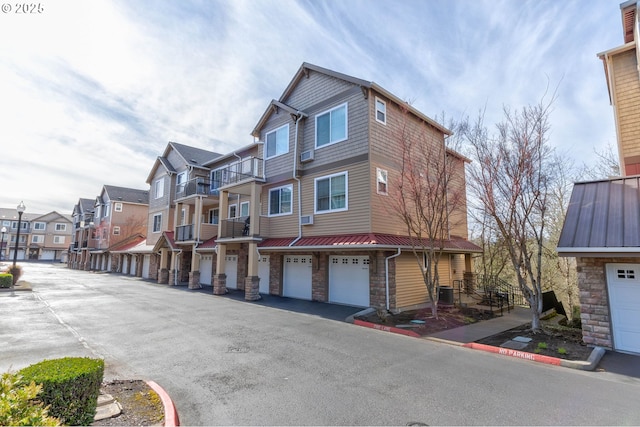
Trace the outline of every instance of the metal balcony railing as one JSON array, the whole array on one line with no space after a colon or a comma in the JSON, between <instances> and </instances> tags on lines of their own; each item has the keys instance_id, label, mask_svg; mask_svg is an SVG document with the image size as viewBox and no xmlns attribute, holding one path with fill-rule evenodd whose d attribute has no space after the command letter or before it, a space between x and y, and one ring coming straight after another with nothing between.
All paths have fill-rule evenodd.
<instances>
[{"instance_id":1,"label":"metal balcony railing","mask_svg":"<svg viewBox=\"0 0 640 427\"><path fill-rule=\"evenodd\" d=\"M232 218L220 221L220 228L221 226L220 235L221 238L228 238L249 237L250 222L250 217L240 217L238 218Z\"/></svg>"},{"instance_id":2,"label":"metal balcony railing","mask_svg":"<svg viewBox=\"0 0 640 427\"><path fill-rule=\"evenodd\" d=\"M189 241L194 240L194 226L195 225L191 224L190 225L186 225L178 226L176 229L175 240L178 241Z\"/></svg>"},{"instance_id":3,"label":"metal balcony railing","mask_svg":"<svg viewBox=\"0 0 640 427\"><path fill-rule=\"evenodd\" d=\"M216 195L218 194L217 190L214 190L211 184L211 181L202 177L198 177L176 186L176 192L175 196L177 200L178 199L195 195Z\"/></svg>"}]
</instances>

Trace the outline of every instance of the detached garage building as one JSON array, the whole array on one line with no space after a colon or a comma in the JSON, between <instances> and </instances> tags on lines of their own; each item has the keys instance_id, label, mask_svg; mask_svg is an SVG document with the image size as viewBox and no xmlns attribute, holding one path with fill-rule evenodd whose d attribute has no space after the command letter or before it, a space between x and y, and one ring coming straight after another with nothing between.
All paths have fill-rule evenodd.
<instances>
[{"instance_id":1,"label":"detached garage building","mask_svg":"<svg viewBox=\"0 0 640 427\"><path fill-rule=\"evenodd\" d=\"M560 256L576 257L580 295L583 338L586 343L624 352L640 354L640 176L635 176L575 184L557 249Z\"/></svg>"}]
</instances>

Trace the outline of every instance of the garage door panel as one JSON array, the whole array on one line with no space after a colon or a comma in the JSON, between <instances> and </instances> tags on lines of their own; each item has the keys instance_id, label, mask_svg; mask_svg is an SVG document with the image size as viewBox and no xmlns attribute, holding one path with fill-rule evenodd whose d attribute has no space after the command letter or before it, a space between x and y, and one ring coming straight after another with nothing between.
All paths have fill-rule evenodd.
<instances>
[{"instance_id":1,"label":"garage door panel","mask_svg":"<svg viewBox=\"0 0 640 427\"><path fill-rule=\"evenodd\" d=\"M329 263L329 302L365 307L370 306L369 265L369 256L331 256Z\"/></svg>"},{"instance_id":2,"label":"garage door panel","mask_svg":"<svg viewBox=\"0 0 640 427\"><path fill-rule=\"evenodd\" d=\"M640 353L640 265L636 264L607 264L607 274L613 338L615 350L626 351L636 353Z\"/></svg>"},{"instance_id":3,"label":"garage door panel","mask_svg":"<svg viewBox=\"0 0 640 427\"><path fill-rule=\"evenodd\" d=\"M283 296L308 300L312 300L312 261L311 256L286 255L284 258L283 285Z\"/></svg>"},{"instance_id":4,"label":"garage door panel","mask_svg":"<svg viewBox=\"0 0 640 427\"><path fill-rule=\"evenodd\" d=\"M269 283L270 267L270 259L269 255L261 255L258 260L258 275L260 280L259 283L259 292L265 294L269 294L269 287L270 281Z\"/></svg>"},{"instance_id":5,"label":"garage door panel","mask_svg":"<svg viewBox=\"0 0 640 427\"><path fill-rule=\"evenodd\" d=\"M213 254L201 254L200 269L200 284L207 286L212 286L212 276L213 258Z\"/></svg>"}]
</instances>

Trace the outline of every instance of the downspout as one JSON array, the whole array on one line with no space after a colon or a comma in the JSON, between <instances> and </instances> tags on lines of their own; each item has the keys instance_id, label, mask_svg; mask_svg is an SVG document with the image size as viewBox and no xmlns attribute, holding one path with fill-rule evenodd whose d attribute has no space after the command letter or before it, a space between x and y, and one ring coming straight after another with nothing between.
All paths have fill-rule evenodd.
<instances>
[{"instance_id":1,"label":"downspout","mask_svg":"<svg viewBox=\"0 0 640 427\"><path fill-rule=\"evenodd\" d=\"M176 252L176 265L174 265L174 286L178 286L178 269L177 267L181 264L178 262L179 258L181 262L182 250L180 249L174 252Z\"/></svg>"},{"instance_id":2,"label":"downspout","mask_svg":"<svg viewBox=\"0 0 640 427\"><path fill-rule=\"evenodd\" d=\"M397 257L401 254L401 250L402 249L398 248L397 253L388 257L385 258L385 280L386 302L386 309L388 312L389 308L389 260L393 258Z\"/></svg>"},{"instance_id":3,"label":"downspout","mask_svg":"<svg viewBox=\"0 0 640 427\"><path fill-rule=\"evenodd\" d=\"M298 139L299 125L299 121L303 114L302 112L298 111L295 117L295 137L294 144L293 161L293 165L292 178L296 181L297 185L297 193L298 215L298 236L287 246L291 247L295 245L302 237L302 229L301 218L302 214L301 209L301 184L300 180L296 175L297 157Z\"/></svg>"}]
</instances>

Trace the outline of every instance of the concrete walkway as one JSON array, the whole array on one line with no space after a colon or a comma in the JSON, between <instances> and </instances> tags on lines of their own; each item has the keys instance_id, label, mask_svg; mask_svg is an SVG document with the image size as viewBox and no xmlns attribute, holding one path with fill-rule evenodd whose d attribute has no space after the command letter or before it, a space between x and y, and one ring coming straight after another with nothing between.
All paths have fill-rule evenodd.
<instances>
[{"instance_id":1,"label":"concrete walkway","mask_svg":"<svg viewBox=\"0 0 640 427\"><path fill-rule=\"evenodd\" d=\"M514 328L527 323L531 321L530 309L526 308L516 307L508 313L506 311L503 316L448 330L445 330L431 335L428 337L461 343L466 343L473 342L492 335Z\"/></svg>"}]
</instances>

